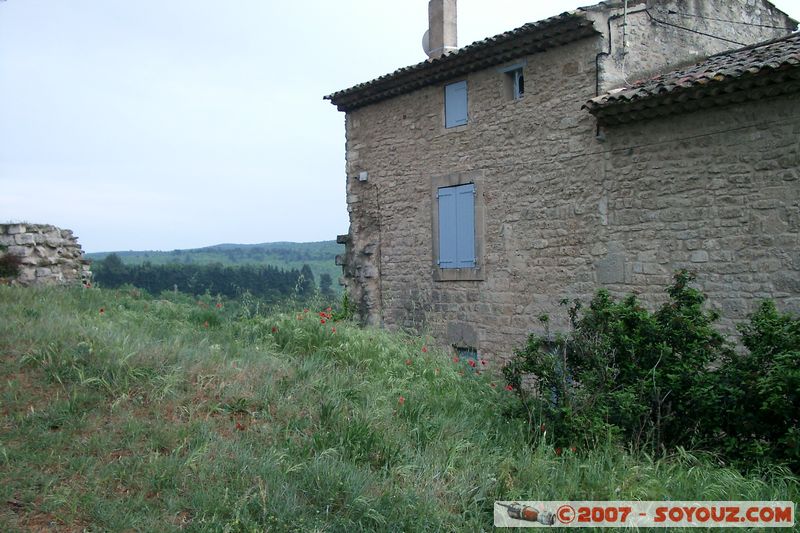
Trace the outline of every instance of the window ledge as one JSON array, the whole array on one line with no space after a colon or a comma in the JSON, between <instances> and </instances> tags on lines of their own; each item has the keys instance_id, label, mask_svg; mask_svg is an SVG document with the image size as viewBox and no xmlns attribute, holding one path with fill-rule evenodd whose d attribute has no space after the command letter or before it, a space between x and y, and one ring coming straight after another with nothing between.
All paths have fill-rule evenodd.
<instances>
[{"instance_id":1,"label":"window ledge","mask_svg":"<svg viewBox=\"0 0 800 533\"><path fill-rule=\"evenodd\" d=\"M481 281L485 280L484 271L480 268L456 268L448 269L434 268L433 275L433 281Z\"/></svg>"}]
</instances>

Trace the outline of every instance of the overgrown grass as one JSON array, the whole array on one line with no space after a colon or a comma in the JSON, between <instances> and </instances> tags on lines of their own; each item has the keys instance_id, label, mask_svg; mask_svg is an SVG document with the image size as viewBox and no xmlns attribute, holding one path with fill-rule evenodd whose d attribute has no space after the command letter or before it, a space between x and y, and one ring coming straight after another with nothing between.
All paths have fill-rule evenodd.
<instances>
[{"instance_id":1,"label":"overgrown grass","mask_svg":"<svg viewBox=\"0 0 800 533\"><path fill-rule=\"evenodd\" d=\"M799 479L780 469L749 478L718 464L713 457L683 453L660 461L611 447L558 454L546 442L533 449L527 443L527 429L502 416L512 394L502 388L499 373L489 365L479 374L417 338L332 322L310 309L264 317L231 302L195 301L179 295L152 299L132 291L0 288L0 390L2 406L0 433L0 530L57 529L65 530L226 531L476 531L492 529L492 502L497 499L800 500Z\"/></svg>"}]
</instances>

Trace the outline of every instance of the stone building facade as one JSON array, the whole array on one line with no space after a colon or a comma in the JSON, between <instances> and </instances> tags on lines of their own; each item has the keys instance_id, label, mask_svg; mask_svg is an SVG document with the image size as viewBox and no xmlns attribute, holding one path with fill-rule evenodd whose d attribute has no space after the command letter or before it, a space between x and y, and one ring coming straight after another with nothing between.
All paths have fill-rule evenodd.
<instances>
[{"instance_id":1,"label":"stone building facade","mask_svg":"<svg viewBox=\"0 0 800 533\"><path fill-rule=\"evenodd\" d=\"M364 323L428 331L443 344L477 351L486 358L506 356L539 326L536 316L549 313L556 328L566 325L562 299L588 299L600 286L619 294L635 291L654 304L677 268L696 269L700 284L730 320L743 317L762 297L772 297L789 308L800 309L800 261L797 165L798 151L797 93L660 118L656 116L613 125L593 116L592 101L607 91L730 48L785 36L797 23L763 0L651 0L639 3L606 2L526 26L326 97L346 113L347 199L351 222L343 264L346 284ZM473 262L462 268L443 267L444 208L441 192L472 191ZM466 123L447 126L449 89L466 86ZM524 75L524 93L519 95L516 74ZM768 117L796 118L779 124Z\"/></svg>"},{"instance_id":2,"label":"stone building facade","mask_svg":"<svg viewBox=\"0 0 800 533\"><path fill-rule=\"evenodd\" d=\"M0 254L11 254L19 257L20 269L19 275L9 281L14 284L26 285L44 285L90 283L92 275L89 260L84 259L82 250L71 230L61 229L51 225L33 224L0 224Z\"/></svg>"}]
</instances>

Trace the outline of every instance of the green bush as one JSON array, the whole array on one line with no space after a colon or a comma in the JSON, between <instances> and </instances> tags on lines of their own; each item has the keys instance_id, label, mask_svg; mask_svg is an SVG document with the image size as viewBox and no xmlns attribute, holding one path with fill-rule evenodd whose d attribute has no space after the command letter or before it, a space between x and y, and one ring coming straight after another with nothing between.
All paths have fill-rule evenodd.
<instances>
[{"instance_id":1,"label":"green bush","mask_svg":"<svg viewBox=\"0 0 800 533\"><path fill-rule=\"evenodd\" d=\"M577 302L569 309L573 330L567 335L554 338L532 335L503 370L508 384L515 389L518 401L512 412L527 417L534 440L547 430L558 447L593 446L609 438L654 454L682 446L713 451L735 460L770 460L798 467L800 387L800 319L778 314L773 304L766 302L742 329L743 342L751 354L740 354L712 327L719 315L704 308L705 295L690 286L693 276L682 270L668 289L669 301L651 314L631 295L617 302L604 289L598 292L585 312Z\"/></svg>"},{"instance_id":2,"label":"green bush","mask_svg":"<svg viewBox=\"0 0 800 533\"><path fill-rule=\"evenodd\" d=\"M748 356L735 356L726 360L719 371L719 383L722 409L718 418L721 449L729 456L741 459L765 459L788 464L795 471L800 470L800 319L777 311L772 301L763 302L747 323L740 326L743 344L750 351Z\"/></svg>"}]
</instances>

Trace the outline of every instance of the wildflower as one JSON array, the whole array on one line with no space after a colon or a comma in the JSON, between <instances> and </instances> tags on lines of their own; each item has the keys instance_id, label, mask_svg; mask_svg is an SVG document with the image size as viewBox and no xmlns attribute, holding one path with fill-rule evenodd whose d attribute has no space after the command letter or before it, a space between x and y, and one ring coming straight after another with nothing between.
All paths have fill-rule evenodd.
<instances>
[{"instance_id":1,"label":"wildflower","mask_svg":"<svg viewBox=\"0 0 800 533\"><path fill-rule=\"evenodd\" d=\"M428 350L426 346L422 346L421 352L422 351L423 353L427 353Z\"/></svg>"},{"instance_id":2,"label":"wildflower","mask_svg":"<svg viewBox=\"0 0 800 533\"><path fill-rule=\"evenodd\" d=\"M304 308L303 311L304 313L308 313L309 311L309 309L308 308Z\"/></svg>"},{"instance_id":3,"label":"wildflower","mask_svg":"<svg viewBox=\"0 0 800 533\"><path fill-rule=\"evenodd\" d=\"M557 456L561 456L562 454L562 449L561 447L557 447L555 450L555 453Z\"/></svg>"},{"instance_id":4,"label":"wildflower","mask_svg":"<svg viewBox=\"0 0 800 533\"><path fill-rule=\"evenodd\" d=\"M468 362L469 365L474 368L476 367L476 364L474 360L470 359Z\"/></svg>"},{"instance_id":5,"label":"wildflower","mask_svg":"<svg viewBox=\"0 0 800 533\"><path fill-rule=\"evenodd\" d=\"M336 329L335 327L331 327L331 331L334 335L336 333Z\"/></svg>"},{"instance_id":6,"label":"wildflower","mask_svg":"<svg viewBox=\"0 0 800 533\"><path fill-rule=\"evenodd\" d=\"M490 382L490 386L493 388L497 387L496 386L496 384L492 382L491 384Z\"/></svg>"},{"instance_id":7,"label":"wildflower","mask_svg":"<svg viewBox=\"0 0 800 533\"><path fill-rule=\"evenodd\" d=\"M326 319L325 318L321 318L320 321L321 324L325 324L326 323Z\"/></svg>"},{"instance_id":8,"label":"wildflower","mask_svg":"<svg viewBox=\"0 0 800 533\"><path fill-rule=\"evenodd\" d=\"M103 307L102 306L99 310L99 314L101 314L101 315L105 313L105 308Z\"/></svg>"},{"instance_id":9,"label":"wildflower","mask_svg":"<svg viewBox=\"0 0 800 533\"><path fill-rule=\"evenodd\" d=\"M274 334L277 333L278 329L276 326L274 326L271 328L271 332Z\"/></svg>"},{"instance_id":10,"label":"wildflower","mask_svg":"<svg viewBox=\"0 0 800 533\"><path fill-rule=\"evenodd\" d=\"M484 366L488 364L487 361L482 359L480 362L481 362L481 365L485 365Z\"/></svg>"},{"instance_id":11,"label":"wildflower","mask_svg":"<svg viewBox=\"0 0 800 533\"><path fill-rule=\"evenodd\" d=\"M237 430L242 431L246 429L244 425L237 421L235 426Z\"/></svg>"},{"instance_id":12,"label":"wildflower","mask_svg":"<svg viewBox=\"0 0 800 533\"><path fill-rule=\"evenodd\" d=\"M406 359L405 362L406 365L410 365L412 364L412 360L410 359Z\"/></svg>"},{"instance_id":13,"label":"wildflower","mask_svg":"<svg viewBox=\"0 0 800 533\"><path fill-rule=\"evenodd\" d=\"M326 311L330 313L332 311L332 307L328 307L327 306Z\"/></svg>"},{"instance_id":14,"label":"wildflower","mask_svg":"<svg viewBox=\"0 0 800 533\"><path fill-rule=\"evenodd\" d=\"M398 399L398 404L402 406L404 404L405 400L405 399L401 394Z\"/></svg>"},{"instance_id":15,"label":"wildflower","mask_svg":"<svg viewBox=\"0 0 800 533\"><path fill-rule=\"evenodd\" d=\"M570 451L573 453L577 452L576 451L576 447L575 446L571 446L573 447L570 447Z\"/></svg>"},{"instance_id":16,"label":"wildflower","mask_svg":"<svg viewBox=\"0 0 800 533\"><path fill-rule=\"evenodd\" d=\"M221 309L223 306L221 305L223 304L219 302L215 304L217 309Z\"/></svg>"},{"instance_id":17,"label":"wildflower","mask_svg":"<svg viewBox=\"0 0 800 533\"><path fill-rule=\"evenodd\" d=\"M514 387L513 386L509 384L510 385L506 385L505 388L506 391L513 391L514 389Z\"/></svg>"},{"instance_id":18,"label":"wildflower","mask_svg":"<svg viewBox=\"0 0 800 533\"><path fill-rule=\"evenodd\" d=\"M459 362L459 358L456 356L455 355L452 359L454 363L458 363Z\"/></svg>"}]
</instances>

